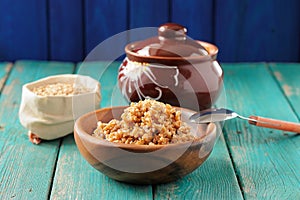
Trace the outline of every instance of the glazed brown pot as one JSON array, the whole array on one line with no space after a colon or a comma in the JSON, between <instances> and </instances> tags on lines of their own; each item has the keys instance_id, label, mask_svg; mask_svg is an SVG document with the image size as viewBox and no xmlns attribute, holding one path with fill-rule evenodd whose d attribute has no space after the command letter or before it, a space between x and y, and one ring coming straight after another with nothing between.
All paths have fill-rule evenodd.
<instances>
[{"instance_id":1,"label":"glazed brown pot","mask_svg":"<svg viewBox=\"0 0 300 200\"><path fill-rule=\"evenodd\" d=\"M159 27L158 32L158 37L153 37L146 40L128 44L125 48L127 56L122 63L119 69L118 82L121 91L128 101L135 102L146 98L150 98L177 106L198 110L209 108L217 99L223 86L223 71L216 59L218 51L218 48L214 45L206 42L193 40L186 36L186 28L180 25L171 23L167 23Z\"/></svg>"},{"instance_id":2,"label":"glazed brown pot","mask_svg":"<svg viewBox=\"0 0 300 200\"><path fill-rule=\"evenodd\" d=\"M136 184L155 184L169 182L183 177L198 168L208 157L212 150L216 140L220 134L220 127L214 123L206 124L194 124L190 133L197 137L193 141L181 143L164 145L143 145L116 143L106 141L92 136L93 131L97 128L97 121L108 122L112 119L120 119L120 117L126 107L113 107L111 108L104 108L86 114L77 119L75 123L74 134L77 147L84 158L95 168L107 176L116 180ZM195 112L190 110L177 108L182 112L182 120L186 122L187 118Z\"/></svg>"}]
</instances>

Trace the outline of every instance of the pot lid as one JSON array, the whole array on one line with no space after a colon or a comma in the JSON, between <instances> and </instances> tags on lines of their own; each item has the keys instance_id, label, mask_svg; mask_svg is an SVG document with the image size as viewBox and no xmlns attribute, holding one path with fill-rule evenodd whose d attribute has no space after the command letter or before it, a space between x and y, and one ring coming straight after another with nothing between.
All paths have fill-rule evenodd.
<instances>
[{"instance_id":1,"label":"pot lid","mask_svg":"<svg viewBox=\"0 0 300 200\"><path fill-rule=\"evenodd\" d=\"M186 36L187 30L184 26L174 23L168 23L161 25L158 29L158 36L147 39L143 41L136 42L129 47L130 51L135 53L139 56L160 57L196 57L209 55L208 50L203 47L200 43Z\"/></svg>"}]
</instances>

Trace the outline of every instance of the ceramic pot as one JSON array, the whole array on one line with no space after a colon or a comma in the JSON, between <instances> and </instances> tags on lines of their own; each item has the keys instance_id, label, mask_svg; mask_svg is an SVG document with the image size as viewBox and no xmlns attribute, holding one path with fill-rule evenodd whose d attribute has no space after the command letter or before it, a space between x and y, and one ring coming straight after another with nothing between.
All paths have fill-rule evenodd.
<instances>
[{"instance_id":1,"label":"ceramic pot","mask_svg":"<svg viewBox=\"0 0 300 200\"><path fill-rule=\"evenodd\" d=\"M123 61L119 69L118 82L121 92L128 101L135 102L146 98L150 98L177 106L198 110L209 108L217 99L223 86L223 71L216 59L218 51L218 48L214 45L203 41L193 40L186 35L188 29L178 24L168 23L158 27L158 36L141 41L134 42L129 44L125 47L126 57Z\"/></svg>"}]
</instances>

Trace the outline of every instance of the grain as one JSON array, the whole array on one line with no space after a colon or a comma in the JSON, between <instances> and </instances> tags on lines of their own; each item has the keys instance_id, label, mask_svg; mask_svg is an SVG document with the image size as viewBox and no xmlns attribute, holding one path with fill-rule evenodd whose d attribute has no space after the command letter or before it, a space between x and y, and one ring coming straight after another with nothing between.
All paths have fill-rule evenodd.
<instances>
[{"instance_id":1,"label":"grain","mask_svg":"<svg viewBox=\"0 0 300 200\"><path fill-rule=\"evenodd\" d=\"M90 90L82 86L68 83L53 83L55 84L40 85L42 86L34 87L32 90L33 93L40 96L67 96L80 94L90 92Z\"/></svg>"},{"instance_id":2,"label":"grain","mask_svg":"<svg viewBox=\"0 0 300 200\"><path fill-rule=\"evenodd\" d=\"M172 107L171 105L162 103L154 100L146 99L148 100L140 101L137 103L131 103L130 107L126 108L121 116L121 120L112 119L109 123L104 123L100 121L97 123L97 127L94 131L93 136L113 142L129 144L150 145L158 145L190 141L194 139L194 136L190 134L190 127L185 123L181 121L181 112Z\"/></svg>"}]
</instances>

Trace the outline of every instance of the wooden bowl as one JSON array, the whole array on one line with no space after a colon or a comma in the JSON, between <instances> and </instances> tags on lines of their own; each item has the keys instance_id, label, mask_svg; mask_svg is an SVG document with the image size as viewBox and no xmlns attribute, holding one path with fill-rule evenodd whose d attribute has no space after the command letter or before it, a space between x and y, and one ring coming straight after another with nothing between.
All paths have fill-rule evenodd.
<instances>
[{"instance_id":1,"label":"wooden bowl","mask_svg":"<svg viewBox=\"0 0 300 200\"><path fill-rule=\"evenodd\" d=\"M217 131L217 127L214 123L198 125L187 123L192 126L191 133L198 137L190 142L162 145L140 145L132 144L114 143L94 137L91 135L97 126L97 121L107 122L114 118L118 120L126 107L120 107L104 108L85 114L76 120L74 130L75 140L78 148L83 157L95 168L107 176L116 180L136 184L156 184L170 182L182 177L190 173L201 165L209 156L218 137ZM182 120L187 122L188 117L194 113L194 111L181 108L175 108L181 110L182 114Z\"/></svg>"}]
</instances>

